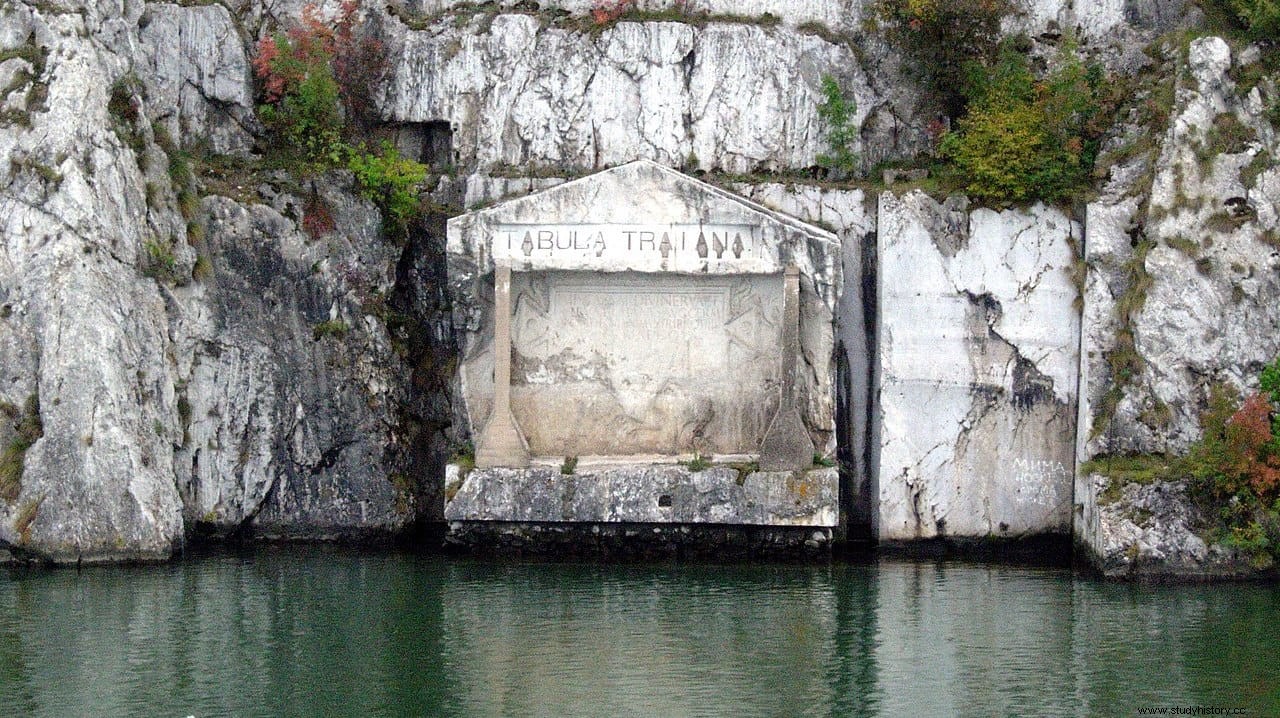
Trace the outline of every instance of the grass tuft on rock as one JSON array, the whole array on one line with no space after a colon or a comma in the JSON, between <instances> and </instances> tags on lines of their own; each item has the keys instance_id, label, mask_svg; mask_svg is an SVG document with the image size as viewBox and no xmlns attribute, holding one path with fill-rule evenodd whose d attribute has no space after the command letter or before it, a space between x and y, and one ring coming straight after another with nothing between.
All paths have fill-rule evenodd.
<instances>
[{"instance_id":1,"label":"grass tuft on rock","mask_svg":"<svg viewBox=\"0 0 1280 718\"><path fill-rule=\"evenodd\" d=\"M22 410L18 411L12 404L5 405L3 412L15 420L13 436L0 454L0 498L9 503L16 501L21 491L21 482L25 461L25 453L43 434L43 426L40 416L40 406L38 396L34 394L29 396Z\"/></svg>"}]
</instances>

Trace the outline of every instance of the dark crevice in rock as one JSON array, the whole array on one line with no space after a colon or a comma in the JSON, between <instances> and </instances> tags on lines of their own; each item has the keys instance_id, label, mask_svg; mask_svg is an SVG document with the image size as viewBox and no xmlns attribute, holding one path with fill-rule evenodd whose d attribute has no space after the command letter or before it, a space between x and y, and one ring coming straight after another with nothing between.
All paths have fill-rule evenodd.
<instances>
[{"instance_id":1,"label":"dark crevice in rock","mask_svg":"<svg viewBox=\"0 0 1280 718\"><path fill-rule=\"evenodd\" d=\"M389 328L410 372L407 397L397 413L397 445L389 450L401 452L400 460L393 463L403 466L408 486L417 507L416 519L408 533L413 536L437 532L443 521L443 487L444 465L450 450L449 431L452 425L451 384L458 358L452 320L452 308L448 299L444 249L446 213L434 212L414 223L396 267L396 279L389 304L403 323Z\"/></svg>"},{"instance_id":2,"label":"dark crevice in rock","mask_svg":"<svg viewBox=\"0 0 1280 718\"><path fill-rule=\"evenodd\" d=\"M849 521L848 529L851 537L870 538L872 531L872 521L878 464L877 458L878 436L876 415L878 388L877 384L878 364L877 342L878 322L878 234L873 231L861 237L860 256L860 287L862 338L862 350L865 354L861 387L863 392L862 403L860 456L853 458L854 443L852 434L843 442L841 460L842 465L852 466L859 475L842 478L841 491ZM852 430L855 424L849 412L853 408L846 406L842 412L838 406L839 424ZM839 375L849 385L840 395L852 398L852 377L846 367ZM837 353L842 359L848 355L842 350Z\"/></svg>"},{"instance_id":3,"label":"dark crevice in rock","mask_svg":"<svg viewBox=\"0 0 1280 718\"><path fill-rule=\"evenodd\" d=\"M323 452L319 461L312 465L309 470L310 475L315 476L335 466L343 450L355 442L347 441L330 447Z\"/></svg>"},{"instance_id":4,"label":"dark crevice in rock","mask_svg":"<svg viewBox=\"0 0 1280 718\"><path fill-rule=\"evenodd\" d=\"M1022 410L1028 410L1037 404L1054 402L1054 386L1053 379L1042 373L1035 365L1020 354L1015 354L1015 362L1013 378L1013 402L1015 407Z\"/></svg>"},{"instance_id":5,"label":"dark crevice in rock","mask_svg":"<svg viewBox=\"0 0 1280 718\"><path fill-rule=\"evenodd\" d=\"M251 512L247 513L242 521L226 535L226 539L231 542L239 542L251 540L254 536L255 530L255 522L259 514L268 506L275 503L280 485L284 479L281 477L272 482L262 499Z\"/></svg>"}]
</instances>

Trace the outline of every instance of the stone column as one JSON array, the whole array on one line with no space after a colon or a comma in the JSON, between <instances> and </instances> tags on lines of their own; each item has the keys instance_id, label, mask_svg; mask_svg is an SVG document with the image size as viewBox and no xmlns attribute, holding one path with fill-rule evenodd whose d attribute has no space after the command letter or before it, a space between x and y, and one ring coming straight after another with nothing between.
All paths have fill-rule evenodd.
<instances>
[{"instance_id":1,"label":"stone column","mask_svg":"<svg viewBox=\"0 0 1280 718\"><path fill-rule=\"evenodd\" d=\"M813 465L813 445L796 406L796 364L799 353L799 272L795 266L788 266L784 273L784 308L782 320L782 338L781 395L779 405L761 444L759 464L762 471L787 471L808 469Z\"/></svg>"},{"instance_id":2,"label":"stone column","mask_svg":"<svg viewBox=\"0 0 1280 718\"><path fill-rule=\"evenodd\" d=\"M526 442L511 412L510 403L511 341L511 268L506 266L496 266L495 271L494 329L493 351L494 355L494 401L488 421L476 443L476 467L481 468L507 467L516 468L526 468L530 462L530 453Z\"/></svg>"}]
</instances>

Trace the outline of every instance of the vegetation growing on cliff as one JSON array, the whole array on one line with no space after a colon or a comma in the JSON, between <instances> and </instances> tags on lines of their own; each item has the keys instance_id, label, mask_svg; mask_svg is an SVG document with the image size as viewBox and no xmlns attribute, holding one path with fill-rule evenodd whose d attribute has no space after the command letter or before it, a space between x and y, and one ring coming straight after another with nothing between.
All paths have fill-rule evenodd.
<instances>
[{"instance_id":1,"label":"vegetation growing on cliff","mask_svg":"<svg viewBox=\"0 0 1280 718\"><path fill-rule=\"evenodd\" d=\"M1261 390L1241 401L1235 392L1225 387L1214 387L1208 408L1201 419L1203 435L1180 464L1181 473L1187 476L1192 494L1209 514L1215 537L1252 555L1256 564L1269 563L1280 556L1280 413L1280 358L1261 372Z\"/></svg>"},{"instance_id":2,"label":"vegetation growing on cliff","mask_svg":"<svg viewBox=\"0 0 1280 718\"><path fill-rule=\"evenodd\" d=\"M1069 46L1059 55L1057 67L1039 81L1032 73L1026 55L1018 51L1013 42L1005 42L996 63L979 71L970 81L969 113L958 121L955 130L942 137L939 153L955 165L969 193L983 199L1020 201L1061 199L1089 182L1106 122L1100 121L1104 113L1100 98L1104 75L1099 66L1086 67Z\"/></svg>"},{"instance_id":3,"label":"vegetation growing on cliff","mask_svg":"<svg viewBox=\"0 0 1280 718\"><path fill-rule=\"evenodd\" d=\"M956 119L964 114L972 97L971 81L982 74L978 69L990 66L997 59L1002 19L1022 9L1016 0L877 0L871 15L884 29L889 40L904 53L910 71L933 95L947 116Z\"/></svg>"},{"instance_id":4,"label":"vegetation growing on cliff","mask_svg":"<svg viewBox=\"0 0 1280 718\"><path fill-rule=\"evenodd\" d=\"M389 142L370 144L377 124L371 92L387 68L383 45L357 23L358 2L346 0L333 21L327 20L313 4L304 8L300 25L284 33L277 33L261 40L252 66L259 85L259 114L269 132L268 152L283 157L296 157L295 171L303 175L343 166L353 171L363 196L379 205L393 234L402 235L411 219L421 211L417 193L427 174L427 166L400 155ZM304 226L312 233L330 224L322 218L304 220ZM323 216L328 209L316 209Z\"/></svg>"},{"instance_id":5,"label":"vegetation growing on cliff","mask_svg":"<svg viewBox=\"0 0 1280 718\"><path fill-rule=\"evenodd\" d=\"M1208 538L1242 550L1260 567L1280 559L1280 357L1260 375L1260 390L1241 400L1239 393L1224 383L1211 387L1208 405L1200 420L1202 436L1182 457L1148 456L1101 457L1081 465L1081 472L1105 474L1112 480L1101 498L1104 502L1117 499L1123 482L1146 483L1157 480L1187 480L1189 492L1206 517Z\"/></svg>"},{"instance_id":6,"label":"vegetation growing on cliff","mask_svg":"<svg viewBox=\"0 0 1280 718\"><path fill-rule=\"evenodd\" d=\"M26 452L43 434L43 426L40 415L40 404L37 395L31 394L21 409L10 403L0 403L0 411L13 422L13 435L8 444L0 454L0 499L10 503L16 501L20 493Z\"/></svg>"},{"instance_id":7,"label":"vegetation growing on cliff","mask_svg":"<svg viewBox=\"0 0 1280 718\"><path fill-rule=\"evenodd\" d=\"M829 74L822 77L822 91L825 102L817 108L819 117L825 124L828 144L830 148L830 154L822 154L817 157L819 165L826 169L835 179L846 179L852 176L858 167L858 155L852 148L858 137L859 128L855 121L856 103L852 98L846 96L836 79Z\"/></svg>"},{"instance_id":8,"label":"vegetation growing on cliff","mask_svg":"<svg viewBox=\"0 0 1280 718\"><path fill-rule=\"evenodd\" d=\"M1032 44L1025 36L1000 40L1001 20L1021 10L1015 0L878 0L874 15L944 113L931 127L943 165L934 170L951 175L951 184L982 200L998 202L1051 201L1063 199L1089 185L1102 137L1110 123L1111 111L1118 98L1105 92L1106 79L1100 65L1086 65L1079 57L1074 43L1067 41L1048 72L1037 78L1027 56Z\"/></svg>"},{"instance_id":9,"label":"vegetation growing on cliff","mask_svg":"<svg viewBox=\"0 0 1280 718\"><path fill-rule=\"evenodd\" d=\"M1280 3L1275 0L1211 0L1216 4L1222 6L1233 14L1253 33L1260 38L1273 38L1280 34Z\"/></svg>"}]
</instances>

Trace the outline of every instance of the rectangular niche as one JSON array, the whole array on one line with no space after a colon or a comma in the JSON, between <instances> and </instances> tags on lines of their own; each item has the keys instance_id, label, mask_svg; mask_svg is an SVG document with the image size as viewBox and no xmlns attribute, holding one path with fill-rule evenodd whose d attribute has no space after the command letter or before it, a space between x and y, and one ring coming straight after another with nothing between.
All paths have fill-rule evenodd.
<instances>
[{"instance_id":1,"label":"rectangular niche","mask_svg":"<svg viewBox=\"0 0 1280 718\"><path fill-rule=\"evenodd\" d=\"M782 310L782 275L776 274L698 276L678 274L536 271L512 273L512 343L511 408L534 456L603 456L703 454L748 454L756 452L778 403L780 325Z\"/></svg>"},{"instance_id":2,"label":"rectangular niche","mask_svg":"<svg viewBox=\"0 0 1280 718\"><path fill-rule=\"evenodd\" d=\"M454 164L452 141L452 127L448 121L431 121L429 122L409 122L394 124L393 129L395 138L394 143L402 156L422 162L437 170Z\"/></svg>"}]
</instances>

